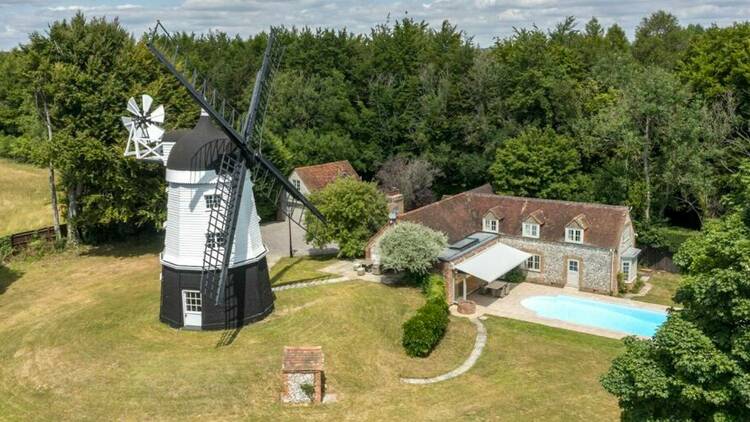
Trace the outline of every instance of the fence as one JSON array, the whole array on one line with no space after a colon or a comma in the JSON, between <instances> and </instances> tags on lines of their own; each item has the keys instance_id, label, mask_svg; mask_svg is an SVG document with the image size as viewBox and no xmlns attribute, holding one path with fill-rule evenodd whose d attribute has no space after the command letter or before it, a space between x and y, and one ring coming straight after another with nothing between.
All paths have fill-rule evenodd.
<instances>
[{"instance_id":1,"label":"fence","mask_svg":"<svg viewBox=\"0 0 750 422\"><path fill-rule=\"evenodd\" d=\"M13 251L17 251L28 246L33 240L43 240L51 242L55 241L55 233L53 226L17 233L10 236L10 244ZM65 237L67 233L67 226L61 223L60 228L63 237Z\"/></svg>"}]
</instances>

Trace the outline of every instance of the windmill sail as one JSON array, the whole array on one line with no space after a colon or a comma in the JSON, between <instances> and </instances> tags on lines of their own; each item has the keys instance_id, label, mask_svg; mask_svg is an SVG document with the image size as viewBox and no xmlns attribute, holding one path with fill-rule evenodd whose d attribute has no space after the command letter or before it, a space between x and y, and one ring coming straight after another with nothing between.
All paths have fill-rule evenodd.
<instances>
[{"instance_id":1,"label":"windmill sail","mask_svg":"<svg viewBox=\"0 0 750 422\"><path fill-rule=\"evenodd\" d=\"M187 59L180 56L179 46L158 20L147 42L150 51L178 80L188 91L192 97L219 125L236 147L236 151L225 155L218 171L217 190L221 189L221 205L211 212L201 279L202 291L207 298L213 298L217 304L223 301L228 266L232 251L234 235L238 218L239 202L245 180L245 169L249 168L257 192L269 199L278 202L283 191L289 199L282 210L285 214L295 215L288 211L291 205L302 204L296 208L308 210L323 222L323 216L286 178L272 163L262 156L262 125L271 90L273 76L281 56L281 50L276 41L276 30L271 30L262 66L257 76L248 112L244 115L238 112L212 85L209 80L192 67ZM294 223L301 224L304 213L300 211ZM191 77L182 72L187 71Z\"/></svg>"}]
</instances>

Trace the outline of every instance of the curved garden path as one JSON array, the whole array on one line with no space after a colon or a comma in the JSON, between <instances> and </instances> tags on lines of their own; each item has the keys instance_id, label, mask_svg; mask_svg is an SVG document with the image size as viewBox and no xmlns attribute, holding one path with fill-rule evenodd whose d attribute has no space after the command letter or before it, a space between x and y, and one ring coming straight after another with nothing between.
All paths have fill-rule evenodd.
<instances>
[{"instance_id":1,"label":"curved garden path","mask_svg":"<svg viewBox=\"0 0 750 422\"><path fill-rule=\"evenodd\" d=\"M480 356L486 344L487 338L487 332L485 327L478 317L469 319L477 328L477 333L472 351L469 356L460 366L453 370L435 377L425 378L401 378L401 382L409 384L430 384L445 381L460 376L472 368ZM373 280L362 278L352 280L344 276L340 276L335 278L288 284L271 288L274 292L295 289L340 283L350 281L381 282L378 280Z\"/></svg>"},{"instance_id":2,"label":"curved garden path","mask_svg":"<svg viewBox=\"0 0 750 422\"><path fill-rule=\"evenodd\" d=\"M472 318L471 321L477 326L477 334L474 346L469 357L457 368L441 375L429 378L401 378L401 382L411 384L430 384L445 381L460 376L472 368L480 356L486 344L487 338L487 332L485 327L481 321L477 318Z\"/></svg>"}]
</instances>

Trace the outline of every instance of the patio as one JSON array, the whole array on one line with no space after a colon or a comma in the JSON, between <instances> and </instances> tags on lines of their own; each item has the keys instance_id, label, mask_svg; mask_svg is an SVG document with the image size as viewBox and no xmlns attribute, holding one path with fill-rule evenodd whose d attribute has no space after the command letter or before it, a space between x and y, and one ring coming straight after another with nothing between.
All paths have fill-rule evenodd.
<instances>
[{"instance_id":1,"label":"patio","mask_svg":"<svg viewBox=\"0 0 750 422\"><path fill-rule=\"evenodd\" d=\"M476 312L472 317L479 316L485 314L515 319L560 328L617 339L624 338L625 334L600 328L579 325L560 320L540 317L535 312L524 307L521 303L524 299L535 296L554 296L562 294L592 300L656 311L665 311L669 307L661 305L639 302L626 299L583 292L570 288L560 288L524 282L514 286L504 298L498 298L482 294L478 291L469 295L468 299L476 303Z\"/></svg>"}]
</instances>

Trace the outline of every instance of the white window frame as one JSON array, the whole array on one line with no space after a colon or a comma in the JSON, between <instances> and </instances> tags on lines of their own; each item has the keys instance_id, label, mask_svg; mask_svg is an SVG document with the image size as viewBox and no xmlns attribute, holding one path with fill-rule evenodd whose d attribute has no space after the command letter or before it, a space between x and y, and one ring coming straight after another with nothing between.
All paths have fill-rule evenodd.
<instances>
[{"instance_id":1,"label":"white window frame","mask_svg":"<svg viewBox=\"0 0 750 422\"><path fill-rule=\"evenodd\" d=\"M497 219L487 218L483 219L484 225L484 231L496 233L499 233L499 223Z\"/></svg>"},{"instance_id":2,"label":"white window frame","mask_svg":"<svg viewBox=\"0 0 750 422\"><path fill-rule=\"evenodd\" d=\"M523 237L535 238L539 238L540 232L540 225L537 223L524 222L522 226L522 233Z\"/></svg>"},{"instance_id":3,"label":"white window frame","mask_svg":"<svg viewBox=\"0 0 750 422\"><path fill-rule=\"evenodd\" d=\"M219 207L221 202L221 195L213 192L208 193L204 194L204 201L205 209L208 211Z\"/></svg>"},{"instance_id":4,"label":"white window frame","mask_svg":"<svg viewBox=\"0 0 750 422\"><path fill-rule=\"evenodd\" d=\"M579 228L567 227L565 233L565 241L571 243L575 243L580 244L584 243L584 230Z\"/></svg>"},{"instance_id":5,"label":"white window frame","mask_svg":"<svg viewBox=\"0 0 750 422\"><path fill-rule=\"evenodd\" d=\"M291 179L291 181L293 185L298 191L301 190L301 181L298 179Z\"/></svg>"},{"instance_id":6,"label":"white window frame","mask_svg":"<svg viewBox=\"0 0 750 422\"><path fill-rule=\"evenodd\" d=\"M624 278L623 276L625 282L630 282L631 280L630 276L632 271L633 264L630 260L626 259L623 259L621 263L621 270L623 274ZM627 264L627 271L625 268Z\"/></svg>"},{"instance_id":7,"label":"white window frame","mask_svg":"<svg viewBox=\"0 0 750 422\"><path fill-rule=\"evenodd\" d=\"M196 290L183 290L184 299L185 303L184 306L186 312L191 312L198 313L202 312L202 296L200 291Z\"/></svg>"},{"instance_id":8,"label":"white window frame","mask_svg":"<svg viewBox=\"0 0 750 422\"><path fill-rule=\"evenodd\" d=\"M526 260L524 264L524 268L529 271L534 272L540 272L541 270L541 255L534 254Z\"/></svg>"}]
</instances>

